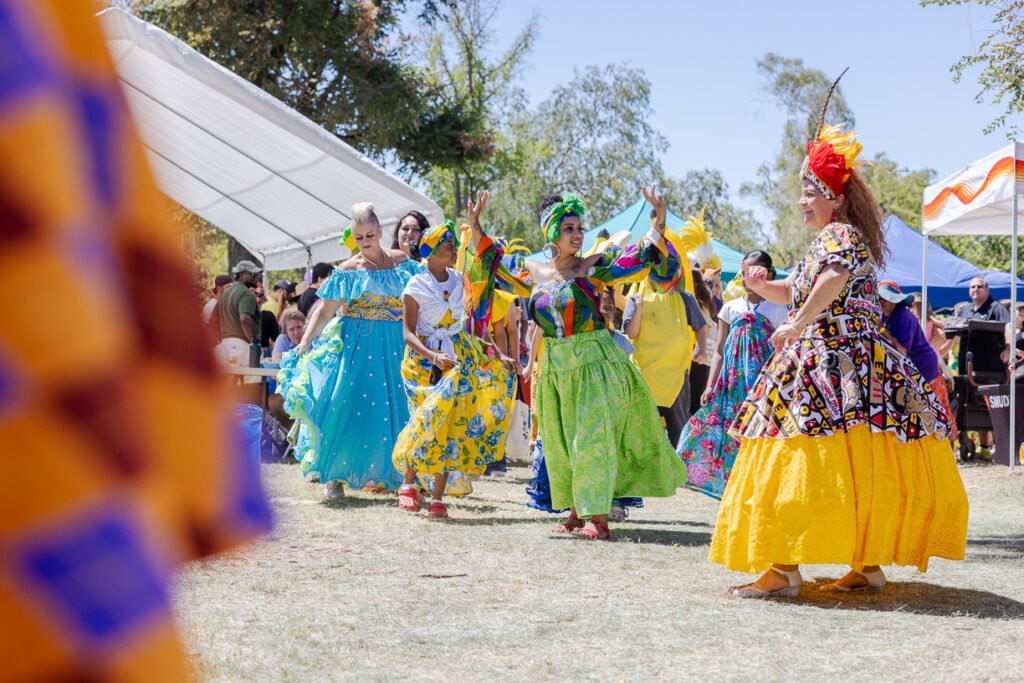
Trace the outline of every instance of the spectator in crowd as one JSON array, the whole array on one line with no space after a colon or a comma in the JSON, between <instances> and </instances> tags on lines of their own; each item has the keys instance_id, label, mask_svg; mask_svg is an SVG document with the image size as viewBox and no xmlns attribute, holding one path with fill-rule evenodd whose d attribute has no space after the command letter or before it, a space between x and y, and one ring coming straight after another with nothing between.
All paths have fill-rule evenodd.
<instances>
[{"instance_id":1,"label":"spectator in crowd","mask_svg":"<svg viewBox=\"0 0 1024 683\"><path fill-rule=\"evenodd\" d=\"M969 349L962 343L959 353L960 369L966 368L966 352L973 352L973 364L975 373L988 373L994 376L990 378L1000 383L1005 377L1005 367L1001 358L1005 343L1000 335L977 334L972 336ZM964 302L957 307L955 316L969 320L992 321L1006 323L1010 323L1010 314L1003 305L992 298L987 281L981 276L972 279L969 286L970 302Z\"/></svg>"},{"instance_id":2,"label":"spectator in crowd","mask_svg":"<svg viewBox=\"0 0 1024 683\"><path fill-rule=\"evenodd\" d=\"M930 344L936 352L941 371L946 380L951 381L954 375L947 362L948 354L956 344L956 338L947 338L942 320L936 316L930 303L927 312L927 320L924 325L924 333ZM914 292L910 309L920 325L922 318L922 296L920 292Z\"/></svg>"},{"instance_id":3,"label":"spectator in crowd","mask_svg":"<svg viewBox=\"0 0 1024 683\"><path fill-rule=\"evenodd\" d=\"M419 211L412 210L400 219L393 237L391 248L405 252L415 261L420 261L419 247L422 236L430 227L428 219Z\"/></svg>"},{"instance_id":4,"label":"spectator in crowd","mask_svg":"<svg viewBox=\"0 0 1024 683\"><path fill-rule=\"evenodd\" d=\"M306 324L306 317L296 308L290 308L283 313L280 321L282 332L277 338L273 348L272 362L279 364L284 353L294 349L302 339Z\"/></svg>"},{"instance_id":5,"label":"spectator in crowd","mask_svg":"<svg viewBox=\"0 0 1024 683\"><path fill-rule=\"evenodd\" d=\"M961 374L968 368L967 353L971 353L975 381L979 384L1001 384L1006 380L1007 370L1003 355L1005 344L1003 334L971 334L969 345L962 342L959 349L958 362ZM1006 323L1010 322L1009 312L1003 305L992 298L987 281L979 275L969 282L969 294L971 301L960 304L956 309L955 316L971 320L992 321ZM991 458L992 434L988 431L978 432L979 458Z\"/></svg>"},{"instance_id":6,"label":"spectator in crowd","mask_svg":"<svg viewBox=\"0 0 1024 683\"><path fill-rule=\"evenodd\" d=\"M285 300L287 288L292 283L283 279L276 282L269 297L266 302L262 305L261 310L266 311L270 311L279 321L285 306Z\"/></svg>"},{"instance_id":7,"label":"spectator in crowd","mask_svg":"<svg viewBox=\"0 0 1024 683\"><path fill-rule=\"evenodd\" d=\"M897 283L890 281L879 281L877 288L879 303L883 313L881 319L884 333L889 340L895 342L911 360L941 403L951 424L950 440L957 440L957 432L955 424L955 415L951 408L945 377L943 376L939 358L933 346L929 341L918 320L908 307L914 302L913 294L904 294Z\"/></svg>"},{"instance_id":8,"label":"spectator in crowd","mask_svg":"<svg viewBox=\"0 0 1024 683\"><path fill-rule=\"evenodd\" d=\"M244 260L236 265L232 271L236 281L222 293L219 305L221 340L217 350L222 362L246 367L250 365L249 347L252 340L260 338L261 332L258 299L250 287L257 283L260 270L252 261Z\"/></svg>"},{"instance_id":9,"label":"spectator in crowd","mask_svg":"<svg viewBox=\"0 0 1024 683\"><path fill-rule=\"evenodd\" d=\"M202 310L202 320L204 324L209 324L210 320L223 292L232 282L231 276L226 275L217 275L211 291L212 297L204 306Z\"/></svg>"},{"instance_id":10,"label":"spectator in crowd","mask_svg":"<svg viewBox=\"0 0 1024 683\"><path fill-rule=\"evenodd\" d=\"M317 290L324 281L330 276L335 268L330 264L321 262L314 265L312 272L312 283L308 289L301 294L298 303L298 309L305 316L309 317L311 308L318 299Z\"/></svg>"},{"instance_id":11,"label":"spectator in crowd","mask_svg":"<svg viewBox=\"0 0 1024 683\"><path fill-rule=\"evenodd\" d=\"M1011 368L1024 357L1024 302L1017 302L1016 307L1014 321L1008 330L1007 341L1013 345L1007 348L1003 351L1003 361L1010 364ZM1013 357L1011 361L1011 347L1013 350Z\"/></svg>"}]
</instances>

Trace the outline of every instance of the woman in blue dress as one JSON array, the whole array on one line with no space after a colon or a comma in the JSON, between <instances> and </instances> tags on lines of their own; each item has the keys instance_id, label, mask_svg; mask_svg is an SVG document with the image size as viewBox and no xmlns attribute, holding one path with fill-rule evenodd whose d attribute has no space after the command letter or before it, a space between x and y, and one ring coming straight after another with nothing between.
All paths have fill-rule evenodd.
<instances>
[{"instance_id":1,"label":"woman in blue dress","mask_svg":"<svg viewBox=\"0 0 1024 683\"><path fill-rule=\"evenodd\" d=\"M343 497L343 487L397 491L404 478L392 465L392 453L397 436L410 418L400 370L404 349L401 294L409 280L423 269L421 265L409 258L406 252L381 247L381 228L372 204L366 203L353 206L354 224L346 231L345 242L354 252L316 291L322 302L295 352L299 359L294 365L283 359L282 367L295 367L282 383L286 388L286 410L302 424L309 443L305 453L296 453L308 466L308 474L324 482L327 501ZM329 338L313 343L330 322Z\"/></svg>"}]
</instances>

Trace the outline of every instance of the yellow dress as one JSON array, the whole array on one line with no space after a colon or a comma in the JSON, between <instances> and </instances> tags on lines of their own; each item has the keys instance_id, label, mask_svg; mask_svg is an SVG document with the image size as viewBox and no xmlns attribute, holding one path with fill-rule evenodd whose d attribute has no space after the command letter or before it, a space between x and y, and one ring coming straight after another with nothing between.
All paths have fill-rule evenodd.
<instances>
[{"instance_id":1,"label":"yellow dress","mask_svg":"<svg viewBox=\"0 0 1024 683\"><path fill-rule=\"evenodd\" d=\"M634 352L630 358L640 371L650 390L657 406L672 406L679 395L691 362L693 341L686 314L685 303L677 290L663 292L652 287L645 278L640 284L637 292L643 299L640 334L634 342Z\"/></svg>"},{"instance_id":2,"label":"yellow dress","mask_svg":"<svg viewBox=\"0 0 1024 683\"><path fill-rule=\"evenodd\" d=\"M847 564L858 570L865 566L897 564L927 569L929 558L963 559L969 506L947 435L949 427L945 411L908 358L881 336L874 264L855 227L833 223L822 230L793 275L794 308L803 305L823 267L836 263L852 275L837 298L811 323L796 342L769 362L738 412L731 433L742 442L722 500L709 557L733 570L758 572L771 564Z\"/></svg>"},{"instance_id":3,"label":"yellow dress","mask_svg":"<svg viewBox=\"0 0 1024 683\"><path fill-rule=\"evenodd\" d=\"M448 289L443 288L428 270L412 278L404 294L417 300L420 312L417 333L427 346L455 356L458 363L431 383L433 363L407 347L401 368L411 418L399 435L393 453L393 465L401 472L414 467L423 487L433 489L433 477L446 472L457 475L449 479L447 495L466 495L472 491L471 479L481 475L489 463L503 459L515 391L515 377L498 360L487 357L479 340L463 330L461 313L464 307L462 278L449 268Z\"/></svg>"}]
</instances>

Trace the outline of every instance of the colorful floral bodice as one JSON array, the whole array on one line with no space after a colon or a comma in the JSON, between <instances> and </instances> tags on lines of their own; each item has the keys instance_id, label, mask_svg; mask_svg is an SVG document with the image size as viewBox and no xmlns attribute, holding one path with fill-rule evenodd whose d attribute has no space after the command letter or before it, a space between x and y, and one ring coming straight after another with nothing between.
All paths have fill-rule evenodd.
<instances>
[{"instance_id":1,"label":"colorful floral bodice","mask_svg":"<svg viewBox=\"0 0 1024 683\"><path fill-rule=\"evenodd\" d=\"M584 276L568 281L535 283L521 256L502 258L501 250L485 235L477 248L477 254L471 269L471 279L482 296L473 295L475 304L486 306L488 292L496 286L524 297L529 296L528 312L531 318L540 328L544 336L560 338L606 327L600 311L600 293L605 287L628 281L639 281L648 276L656 288L666 292L678 289L681 275L680 262L673 247L663 239L657 244L644 240L626 249L609 248Z\"/></svg>"},{"instance_id":2,"label":"colorful floral bodice","mask_svg":"<svg viewBox=\"0 0 1024 683\"><path fill-rule=\"evenodd\" d=\"M805 330L804 337L833 337L854 335L877 330L881 327L881 311L877 295L877 277L873 260L869 250L856 229L847 224L833 223L822 229L810 246L807 253L794 272L792 281L793 309L798 310L807 299L822 270L828 265L836 264L849 271L851 276L838 296Z\"/></svg>"}]
</instances>

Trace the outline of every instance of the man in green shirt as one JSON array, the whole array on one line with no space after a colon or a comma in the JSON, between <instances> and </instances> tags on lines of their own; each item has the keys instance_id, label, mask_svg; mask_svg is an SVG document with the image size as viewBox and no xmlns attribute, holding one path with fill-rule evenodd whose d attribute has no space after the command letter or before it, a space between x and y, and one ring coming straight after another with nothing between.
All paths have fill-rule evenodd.
<instances>
[{"instance_id":1,"label":"man in green shirt","mask_svg":"<svg viewBox=\"0 0 1024 683\"><path fill-rule=\"evenodd\" d=\"M252 262L244 259L233 268L232 273L235 277L235 282L222 293L218 307L220 319L221 341L217 348L221 361L229 365L248 367L250 363L249 347L254 338L260 340L260 319L258 299L250 287L255 285L261 270Z\"/></svg>"}]
</instances>

